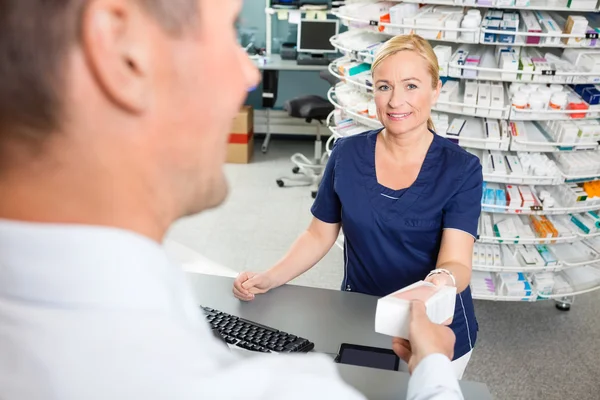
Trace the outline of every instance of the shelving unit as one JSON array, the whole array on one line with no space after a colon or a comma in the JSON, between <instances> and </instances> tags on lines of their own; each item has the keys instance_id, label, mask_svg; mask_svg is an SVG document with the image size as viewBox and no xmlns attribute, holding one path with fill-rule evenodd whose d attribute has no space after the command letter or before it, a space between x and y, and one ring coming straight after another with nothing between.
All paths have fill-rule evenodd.
<instances>
[{"instance_id":1,"label":"shelving unit","mask_svg":"<svg viewBox=\"0 0 600 400\"><path fill-rule=\"evenodd\" d=\"M530 6L514 6L516 5L508 6L505 5L501 6L496 6L497 2L494 0L492 2L492 7L479 4L475 1L471 2L474 4L461 4L469 7L478 8L498 8L510 10L534 10L576 12L594 11L596 8L572 8L566 7L567 1L543 0L530 0ZM439 5L454 6L458 4L453 0L432 0L424 2L420 0L401 0L405 3L421 4L426 3L430 5Z\"/></svg>"},{"instance_id":2,"label":"shelving unit","mask_svg":"<svg viewBox=\"0 0 600 400\"><path fill-rule=\"evenodd\" d=\"M563 49L587 49L600 55L600 40L594 40L600 30L600 25L583 34L544 33L492 31L483 24L476 28L447 28L443 24L423 26L390 22L389 17L378 18L367 14L358 16L348 12L348 7L342 7L334 13L350 30L329 39L344 56L330 65L329 71L342 81L328 92L328 99L337 108L328 121L328 126L335 137L383 127L376 117L372 103L372 79L369 71L348 75L347 62L372 63L379 45L393 35L415 33L431 41L434 47L438 45L450 46L452 57L439 69L444 81L459 80L458 97L463 96L465 82L495 82L502 85L503 107L481 106L452 98L440 101L434 106L432 115L440 136L450 139L479 157L483 164L486 187L501 188L507 185L529 188L536 204L488 203L482 198L482 219L489 214L498 226L506 219L516 218L528 225L532 234L521 236L493 233L484 235L481 228L476 246L497 250L501 260L474 257L472 288L474 298L495 301L526 301L555 300L559 309L569 310L574 296L600 289L600 226L587 233L572 220L587 218L586 212L600 210L600 196L575 202L566 202L561 193L571 190L569 184L599 180L600 173L567 173L558 161L562 154L587 153L599 150L600 138L582 135L581 124L600 124L600 107L587 104L587 109L540 110L520 109L511 105L512 83L561 84L600 84L600 71L591 71L561 58ZM548 70L501 69L498 65L496 48L507 45L528 52L547 52L555 64ZM485 157L521 157L526 153L539 153L554 163L556 170L528 172L485 170ZM531 0L529 6L506 6L490 7L505 10L529 10L561 12L556 18L565 18L572 13L587 12L598 13L598 3L593 9L567 7L567 1ZM502 274L519 273L531 288L515 295L503 287ZM478 3L457 5L455 0L404 0L405 3L464 7L462 13L471 8L480 8L483 15L489 7ZM555 121L570 121L580 129L580 136L557 135ZM542 237L536 222L528 223L528 218L548 218L557 234ZM489 43L485 33L514 35L515 43ZM445 129L454 118L464 119L465 123L459 136L449 135ZM479 61L476 65L452 61L461 51L476 55ZM498 124L500 135L490 135L486 128L489 123ZM538 253L536 264L524 259L532 250ZM525 43L530 36L540 37L540 43ZM578 39L576 44L564 44L568 38ZM365 0L349 0L349 7ZM553 202L541 200L548 192ZM344 248L342 235L337 243L340 248ZM545 43L547 38L554 38L554 44ZM569 86L564 91L574 93ZM552 284L547 288L548 278Z\"/></svg>"}]
</instances>

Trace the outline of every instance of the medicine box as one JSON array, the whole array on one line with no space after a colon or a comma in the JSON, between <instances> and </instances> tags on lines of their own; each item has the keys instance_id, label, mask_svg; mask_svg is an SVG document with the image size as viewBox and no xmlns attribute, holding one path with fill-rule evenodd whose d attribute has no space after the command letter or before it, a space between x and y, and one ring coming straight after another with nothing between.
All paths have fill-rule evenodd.
<instances>
[{"instance_id":1,"label":"medicine box","mask_svg":"<svg viewBox=\"0 0 600 400\"><path fill-rule=\"evenodd\" d=\"M475 114L475 106L477 105L478 93L478 85L477 81L470 80L465 82L465 89L463 99L465 106L463 106L463 112L466 114Z\"/></svg>"},{"instance_id":2,"label":"medicine box","mask_svg":"<svg viewBox=\"0 0 600 400\"><path fill-rule=\"evenodd\" d=\"M459 29L463 16L464 15L456 13L457 14L451 14L446 18L445 23L445 28L448 29ZM446 30L442 33L444 34L444 39L449 41L458 40L459 36L459 31L450 30Z\"/></svg>"},{"instance_id":3,"label":"medicine box","mask_svg":"<svg viewBox=\"0 0 600 400\"><path fill-rule=\"evenodd\" d=\"M489 108L491 105L491 85L487 82L478 82L478 97L477 104L476 115L479 116L485 117L489 115ZM487 108L481 108L485 106Z\"/></svg>"},{"instance_id":4,"label":"medicine box","mask_svg":"<svg viewBox=\"0 0 600 400\"><path fill-rule=\"evenodd\" d=\"M482 58L478 55L473 54L468 56L465 62L465 66L470 67L478 67L481 59ZM463 78L468 79L473 79L477 78L478 70L464 69L463 72Z\"/></svg>"},{"instance_id":5,"label":"medicine box","mask_svg":"<svg viewBox=\"0 0 600 400\"><path fill-rule=\"evenodd\" d=\"M504 32L517 32L519 23L518 20L507 20L505 19L501 21L500 30ZM502 33L498 35L498 42L503 43L514 43L516 35Z\"/></svg>"},{"instance_id":6,"label":"medicine box","mask_svg":"<svg viewBox=\"0 0 600 400\"><path fill-rule=\"evenodd\" d=\"M586 18L582 16L569 15L566 21L565 26L563 33L568 34L577 35L581 37L576 37L562 38L562 43L570 45L575 45L579 44L585 40L584 36L587 30L588 22Z\"/></svg>"},{"instance_id":7,"label":"medicine box","mask_svg":"<svg viewBox=\"0 0 600 400\"><path fill-rule=\"evenodd\" d=\"M558 35L563 34L561 30L553 19L549 18L550 19L544 19L540 20L543 32L544 33L552 35ZM561 38L558 36L545 36L544 39L544 44L549 45L556 45L560 44Z\"/></svg>"},{"instance_id":8,"label":"medicine box","mask_svg":"<svg viewBox=\"0 0 600 400\"><path fill-rule=\"evenodd\" d=\"M517 78L519 66L519 60L517 56L512 52L501 52L500 55L499 67L503 71L501 76L503 80L512 81L516 80Z\"/></svg>"},{"instance_id":9,"label":"medicine box","mask_svg":"<svg viewBox=\"0 0 600 400\"><path fill-rule=\"evenodd\" d=\"M425 303L427 315L432 322L439 324L449 321L453 318L455 308L456 292L456 288L449 286L437 286L428 282L420 281L411 285L378 300L377 304L375 322L375 331L382 334L400 338L409 339L410 305L411 301L415 300L419 300Z\"/></svg>"},{"instance_id":10,"label":"medicine box","mask_svg":"<svg viewBox=\"0 0 600 400\"><path fill-rule=\"evenodd\" d=\"M501 109L505 107L504 100L504 88L502 83L496 82L491 82L491 107L497 108L489 111L489 118L502 118L503 111Z\"/></svg>"},{"instance_id":11,"label":"medicine box","mask_svg":"<svg viewBox=\"0 0 600 400\"><path fill-rule=\"evenodd\" d=\"M366 63L350 62L351 63L341 64L338 68L341 74L347 76L354 76L367 71L370 71L371 65Z\"/></svg>"},{"instance_id":12,"label":"medicine box","mask_svg":"<svg viewBox=\"0 0 600 400\"><path fill-rule=\"evenodd\" d=\"M525 72L534 72L534 65L532 59L529 57L521 57L519 61L519 70L523 72L522 74L519 74L519 80L524 81L531 81L533 78L533 74Z\"/></svg>"},{"instance_id":13,"label":"medicine box","mask_svg":"<svg viewBox=\"0 0 600 400\"><path fill-rule=\"evenodd\" d=\"M500 31L501 24L501 20L487 20L484 27L487 31L488 30ZM495 43L497 40L497 33L489 32L483 32L483 42L486 43Z\"/></svg>"},{"instance_id":14,"label":"medicine box","mask_svg":"<svg viewBox=\"0 0 600 400\"><path fill-rule=\"evenodd\" d=\"M523 22L526 33L541 33L542 31L541 27L538 21L533 12L525 10L521 10L521 18ZM526 36L526 44L540 44L540 36Z\"/></svg>"}]
</instances>

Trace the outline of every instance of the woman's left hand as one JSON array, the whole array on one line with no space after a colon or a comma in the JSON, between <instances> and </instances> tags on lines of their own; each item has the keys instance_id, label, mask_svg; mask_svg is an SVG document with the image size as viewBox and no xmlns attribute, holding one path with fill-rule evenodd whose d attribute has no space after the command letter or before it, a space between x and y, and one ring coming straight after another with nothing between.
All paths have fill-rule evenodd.
<instances>
[{"instance_id":1,"label":"woman's left hand","mask_svg":"<svg viewBox=\"0 0 600 400\"><path fill-rule=\"evenodd\" d=\"M430 282L437 286L448 286L455 287L454 281L452 279L448 274L444 273L437 273L439 274L432 275L425 279L426 282ZM447 326L451 324L453 320L453 316L441 324Z\"/></svg>"},{"instance_id":2,"label":"woman's left hand","mask_svg":"<svg viewBox=\"0 0 600 400\"><path fill-rule=\"evenodd\" d=\"M428 282L432 283L437 286L450 286L454 287L455 286L454 282L450 276L448 274L444 273L437 273L439 274L432 275L425 279L426 282Z\"/></svg>"}]
</instances>

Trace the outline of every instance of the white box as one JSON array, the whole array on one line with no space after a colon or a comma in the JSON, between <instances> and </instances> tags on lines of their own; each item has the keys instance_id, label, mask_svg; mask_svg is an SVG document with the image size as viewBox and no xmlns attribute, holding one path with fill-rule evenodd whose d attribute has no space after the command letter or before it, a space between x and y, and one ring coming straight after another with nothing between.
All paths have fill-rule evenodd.
<instances>
[{"instance_id":1,"label":"white box","mask_svg":"<svg viewBox=\"0 0 600 400\"><path fill-rule=\"evenodd\" d=\"M551 19L544 19L540 21L542 28L543 32L549 34L554 35L558 35L562 34L562 30L560 29L555 21ZM543 38L546 45L556 45L560 44L561 37L556 36L547 36Z\"/></svg>"},{"instance_id":2,"label":"white box","mask_svg":"<svg viewBox=\"0 0 600 400\"><path fill-rule=\"evenodd\" d=\"M460 28L460 26L463 16L462 14L451 14L446 18L445 23L445 28L450 29L455 29ZM453 31L445 30L443 33L445 40L458 40L459 35L459 31Z\"/></svg>"},{"instance_id":3,"label":"white box","mask_svg":"<svg viewBox=\"0 0 600 400\"><path fill-rule=\"evenodd\" d=\"M500 247L496 245L494 245L492 251L493 249L493 251L494 266L500 266L502 265L502 261L500 251Z\"/></svg>"},{"instance_id":4,"label":"white box","mask_svg":"<svg viewBox=\"0 0 600 400\"><path fill-rule=\"evenodd\" d=\"M425 303L427 316L434 323L441 324L453 318L455 309L456 291L456 287L446 286L438 286L424 281L420 281L398 291L379 299L377 303L375 322L375 331L382 334L407 339L409 338L410 304L412 300L420 300Z\"/></svg>"},{"instance_id":5,"label":"white box","mask_svg":"<svg viewBox=\"0 0 600 400\"><path fill-rule=\"evenodd\" d=\"M476 115L486 117L489 113L489 108L478 108L481 107L490 107L491 103L491 87L489 83L485 82L478 82L478 95Z\"/></svg>"},{"instance_id":6,"label":"white box","mask_svg":"<svg viewBox=\"0 0 600 400\"><path fill-rule=\"evenodd\" d=\"M500 140L501 138L501 133L500 126L498 122L498 120L486 120L485 123L486 135L488 139L496 140Z\"/></svg>"},{"instance_id":7,"label":"white box","mask_svg":"<svg viewBox=\"0 0 600 400\"><path fill-rule=\"evenodd\" d=\"M525 72L534 72L534 65L532 59L529 57L521 57L520 59L520 63L519 67L520 71ZM529 74L524 73L520 74L520 80L523 81L529 81L533 80L533 74Z\"/></svg>"},{"instance_id":8,"label":"white box","mask_svg":"<svg viewBox=\"0 0 600 400\"><path fill-rule=\"evenodd\" d=\"M477 81L469 80L465 82L465 88L463 100L465 106L463 106L463 112L466 114L474 114L478 99L478 85Z\"/></svg>"},{"instance_id":9,"label":"white box","mask_svg":"<svg viewBox=\"0 0 600 400\"><path fill-rule=\"evenodd\" d=\"M519 66L519 61L517 57L514 53L510 52L501 52L500 55L499 68L502 70L515 71L513 72L502 72L501 76L503 80L513 81L518 79L517 78Z\"/></svg>"},{"instance_id":10,"label":"white box","mask_svg":"<svg viewBox=\"0 0 600 400\"><path fill-rule=\"evenodd\" d=\"M502 83L493 82L491 85L491 107L500 108L504 108L505 104L504 103L504 88ZM503 110L489 110L489 118L502 118Z\"/></svg>"}]
</instances>

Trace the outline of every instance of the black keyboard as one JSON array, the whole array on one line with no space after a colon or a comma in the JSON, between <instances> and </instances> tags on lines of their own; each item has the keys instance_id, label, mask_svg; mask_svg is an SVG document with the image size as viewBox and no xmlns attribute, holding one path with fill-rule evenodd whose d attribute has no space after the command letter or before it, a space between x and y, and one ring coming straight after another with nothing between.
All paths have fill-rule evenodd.
<instances>
[{"instance_id":1,"label":"black keyboard","mask_svg":"<svg viewBox=\"0 0 600 400\"><path fill-rule=\"evenodd\" d=\"M231 346L235 346L247 350L265 353L298 353L309 352L314 348L314 344L307 339L250 321L207 307L201 307L208 321L213 329L218 331L222 338Z\"/></svg>"}]
</instances>

